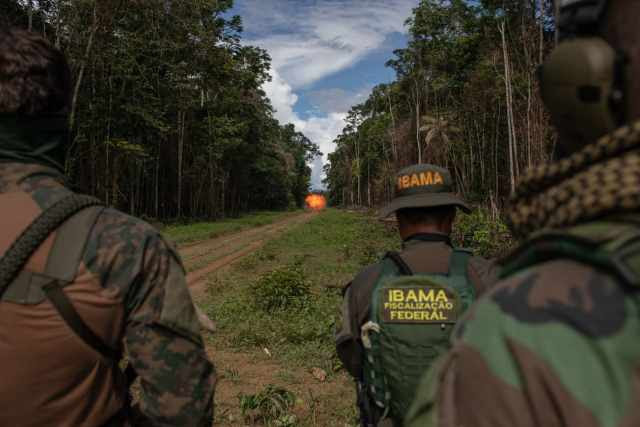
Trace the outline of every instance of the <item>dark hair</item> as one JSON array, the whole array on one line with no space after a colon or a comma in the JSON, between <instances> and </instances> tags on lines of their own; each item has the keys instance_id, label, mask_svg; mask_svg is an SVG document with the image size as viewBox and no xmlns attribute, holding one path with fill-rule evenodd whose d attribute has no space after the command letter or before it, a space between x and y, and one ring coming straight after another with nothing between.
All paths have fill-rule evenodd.
<instances>
[{"instance_id":1,"label":"dark hair","mask_svg":"<svg viewBox=\"0 0 640 427\"><path fill-rule=\"evenodd\" d=\"M24 115L36 115L46 113L54 113L65 112L69 109L71 88L71 73L67 62L62 52L49 43L46 39L34 33L18 29L6 28L0 30L0 113L14 113Z\"/></svg>"},{"instance_id":2,"label":"dark hair","mask_svg":"<svg viewBox=\"0 0 640 427\"><path fill-rule=\"evenodd\" d=\"M456 212L456 205L443 205L443 206L412 208L406 208L398 210L396 213L398 220L411 224L441 224L444 220L454 217Z\"/></svg>"}]
</instances>

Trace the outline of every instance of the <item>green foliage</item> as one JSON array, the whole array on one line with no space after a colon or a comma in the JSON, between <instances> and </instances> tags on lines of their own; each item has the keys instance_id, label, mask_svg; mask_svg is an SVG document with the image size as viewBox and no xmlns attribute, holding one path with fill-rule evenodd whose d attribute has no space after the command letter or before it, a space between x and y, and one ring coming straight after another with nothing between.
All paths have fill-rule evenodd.
<instances>
[{"instance_id":1,"label":"green foliage","mask_svg":"<svg viewBox=\"0 0 640 427\"><path fill-rule=\"evenodd\" d=\"M420 0L407 21L409 37L406 47L396 50L387 64L396 71L397 81L376 86L366 101L351 108L344 131L335 139L337 150L329 155L329 163L325 168L328 199L332 205L373 207L388 203L393 195L394 175L400 168L420 162L446 166L455 178L459 192L483 205L500 206L512 191L512 184L525 169L549 161L555 136L544 110L536 82L535 71L544 55L553 45L553 2L546 0L532 2L514 1ZM504 43L498 29L504 27Z\"/></svg>"},{"instance_id":2,"label":"green foliage","mask_svg":"<svg viewBox=\"0 0 640 427\"><path fill-rule=\"evenodd\" d=\"M249 214L238 218L227 219L223 221L209 222L198 222L190 224L174 224L163 228L163 234L170 240L178 244L186 243L213 238L226 234L240 231L246 229L270 224L285 217L291 213L283 212L271 212L268 211Z\"/></svg>"},{"instance_id":3,"label":"green foliage","mask_svg":"<svg viewBox=\"0 0 640 427\"><path fill-rule=\"evenodd\" d=\"M297 421L296 416L290 413L295 404L296 398L294 393L284 388L269 384L262 390L255 394L249 394L239 393L238 398L241 412L246 422L254 423L260 422L267 426L282 427L292 427L297 425Z\"/></svg>"},{"instance_id":4,"label":"green foliage","mask_svg":"<svg viewBox=\"0 0 640 427\"><path fill-rule=\"evenodd\" d=\"M304 302L304 298L309 296L310 286L305 277L300 265L295 265L277 269L262 276L253 286L253 294L255 298L255 305L259 308L267 312L272 313L278 310L293 309L300 306Z\"/></svg>"},{"instance_id":5,"label":"green foliage","mask_svg":"<svg viewBox=\"0 0 640 427\"><path fill-rule=\"evenodd\" d=\"M277 122L262 86L270 77L270 58L265 50L241 42L242 20L232 14L233 0L195 0L138 2L134 7L127 7L126 2L53 0L32 2L9 0L0 3L0 21L25 27L33 20L33 29L59 44L68 58L78 90L72 108L70 157L66 165L68 174L83 191L102 198L107 204L134 214L163 219L198 218L221 218L255 210L285 209L291 206L302 207L304 197L308 191L311 172L306 163L319 154L318 147L290 124Z\"/></svg>"},{"instance_id":6,"label":"green foliage","mask_svg":"<svg viewBox=\"0 0 640 427\"><path fill-rule=\"evenodd\" d=\"M262 250L238 264L215 283L215 289L207 303L211 314L222 334L229 334L229 344L238 348L256 347L265 348L278 357L296 364L312 367L321 367L331 375L339 366L333 341L336 317L342 300L341 289L365 264L375 261L386 250L397 247L399 238L370 216L329 209L302 226L298 227L267 244Z\"/></svg>"},{"instance_id":7,"label":"green foliage","mask_svg":"<svg viewBox=\"0 0 640 427\"><path fill-rule=\"evenodd\" d=\"M456 245L472 249L477 254L487 258L499 257L507 253L514 243L507 227L500 218L493 218L488 210L481 208L476 208L470 215L462 214L457 216L452 238Z\"/></svg>"}]
</instances>

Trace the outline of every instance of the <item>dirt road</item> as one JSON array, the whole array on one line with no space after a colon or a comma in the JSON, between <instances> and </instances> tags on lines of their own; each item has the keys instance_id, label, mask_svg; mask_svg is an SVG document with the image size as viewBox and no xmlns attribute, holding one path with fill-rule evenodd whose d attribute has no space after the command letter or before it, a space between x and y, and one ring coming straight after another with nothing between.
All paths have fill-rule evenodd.
<instances>
[{"instance_id":1,"label":"dirt road","mask_svg":"<svg viewBox=\"0 0 640 427\"><path fill-rule=\"evenodd\" d=\"M217 329L215 324L198 308L200 321L204 330L212 334L206 336L208 354L215 364L219 377L216 393L216 425L233 427L247 425L240 410L238 396L242 394L255 394L271 384L285 387L296 394L296 405L292 411L302 426L347 426L351 424L335 422L337 408L342 406L336 402L350 402L353 388L351 382L344 373L332 373L331 378L319 380L313 373L313 367L292 366L270 353L271 345L239 350L227 344L226 331ZM197 306L208 298L205 292L212 276L226 274L225 267L253 253L269 241L311 220L317 214L310 212L290 216L271 224L246 230L236 233L183 246L179 250L187 270L187 281ZM214 344L211 340L214 336L218 337Z\"/></svg>"},{"instance_id":2,"label":"dirt road","mask_svg":"<svg viewBox=\"0 0 640 427\"><path fill-rule=\"evenodd\" d=\"M271 224L246 230L233 234L194 243L178 248L188 272L187 281L193 295L197 296L203 292L206 282L206 276L250 254L260 248L264 243L291 228L309 221L316 214L312 212L306 212L298 215L290 216Z\"/></svg>"}]
</instances>

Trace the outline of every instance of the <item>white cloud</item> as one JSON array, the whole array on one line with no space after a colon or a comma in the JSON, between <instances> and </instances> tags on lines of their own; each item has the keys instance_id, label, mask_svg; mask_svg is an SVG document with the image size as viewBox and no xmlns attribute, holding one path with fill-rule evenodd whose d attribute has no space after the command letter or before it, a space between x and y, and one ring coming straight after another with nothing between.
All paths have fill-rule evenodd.
<instances>
[{"instance_id":1,"label":"white cloud","mask_svg":"<svg viewBox=\"0 0 640 427\"><path fill-rule=\"evenodd\" d=\"M293 123L297 129L319 146L323 154L322 162L325 163L327 159L327 154L333 151L335 147L333 141L337 135L341 132L345 124L346 112L332 112L324 117L311 117L307 119L302 119L293 109L298 97L293 92L291 86L280 77L277 70L271 69L272 80L264 85L264 89L273 106L276 111L274 115L281 123ZM315 188L319 188L321 179L321 166L320 171L314 170L314 176L312 182Z\"/></svg>"},{"instance_id":2,"label":"white cloud","mask_svg":"<svg viewBox=\"0 0 640 427\"><path fill-rule=\"evenodd\" d=\"M319 146L324 155L322 162L326 162L326 156L335 149L333 141L343 128L347 110L352 105L362 101L368 94L370 87L356 93L338 93L339 89L327 89L322 93L316 93L316 105L325 115L303 119L295 112L294 107L298 99L296 92L332 74L350 68L369 54L383 46L388 34L395 32L405 32L404 23L419 0L242 0L240 11L247 31L250 36L247 43L265 48L272 58L272 81L265 84L264 88L276 111L275 117L283 123L291 123ZM313 186L319 189L321 177L319 162L313 162ZM323 102L317 102L318 96L326 98ZM348 102L350 95L353 102Z\"/></svg>"},{"instance_id":3,"label":"white cloud","mask_svg":"<svg viewBox=\"0 0 640 427\"><path fill-rule=\"evenodd\" d=\"M301 88L327 76L350 67L383 44L388 34L395 32L405 32L404 23L418 0L380 0L338 1L324 0L318 1L311 5L292 6L292 2L282 1L278 2L257 0L249 0L245 6L251 9L252 13L245 19L248 27L252 27L254 19L260 23L255 26L265 32L265 22L270 23L275 28L288 28L288 31L256 38L248 41L266 49L271 55L273 65L284 79L295 89ZM263 12L264 18L257 14L258 10Z\"/></svg>"},{"instance_id":4,"label":"white cloud","mask_svg":"<svg viewBox=\"0 0 640 427\"><path fill-rule=\"evenodd\" d=\"M339 88L321 89L308 92L306 94L310 102L316 110L325 113L329 113L337 111L348 111L354 105L365 101L372 89L372 86L368 85L357 91L350 91Z\"/></svg>"},{"instance_id":5,"label":"white cloud","mask_svg":"<svg viewBox=\"0 0 640 427\"><path fill-rule=\"evenodd\" d=\"M293 91L290 85L282 79L276 69L270 69L271 81L267 82L263 85L263 88L272 105L276 111L274 115L281 123L295 123L299 120L298 115L294 113L293 108L299 98Z\"/></svg>"}]
</instances>

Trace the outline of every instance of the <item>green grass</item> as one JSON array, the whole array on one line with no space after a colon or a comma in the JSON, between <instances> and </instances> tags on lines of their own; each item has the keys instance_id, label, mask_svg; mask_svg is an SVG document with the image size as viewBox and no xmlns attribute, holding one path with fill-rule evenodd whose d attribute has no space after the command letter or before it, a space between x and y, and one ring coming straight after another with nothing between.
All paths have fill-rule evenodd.
<instances>
[{"instance_id":1,"label":"green grass","mask_svg":"<svg viewBox=\"0 0 640 427\"><path fill-rule=\"evenodd\" d=\"M229 271L210 280L210 293L203 303L205 309L217 323L220 332L211 337L215 346L241 348L268 348L273 355L283 361L300 366L324 368L330 376L340 367L334 350L333 335L336 315L341 304L341 289L362 267L375 261L386 251L399 245L397 235L372 218L363 215L330 209L315 217L308 223L292 230L272 241L256 253L237 264Z\"/></svg>"},{"instance_id":2,"label":"green grass","mask_svg":"<svg viewBox=\"0 0 640 427\"><path fill-rule=\"evenodd\" d=\"M164 235L169 239L177 244L181 244L208 239L254 227L270 224L278 220L295 213L290 211L285 212L279 211L265 211L249 214L238 218L228 219L212 222L201 222L183 225L171 225L166 227L162 230Z\"/></svg>"}]
</instances>

